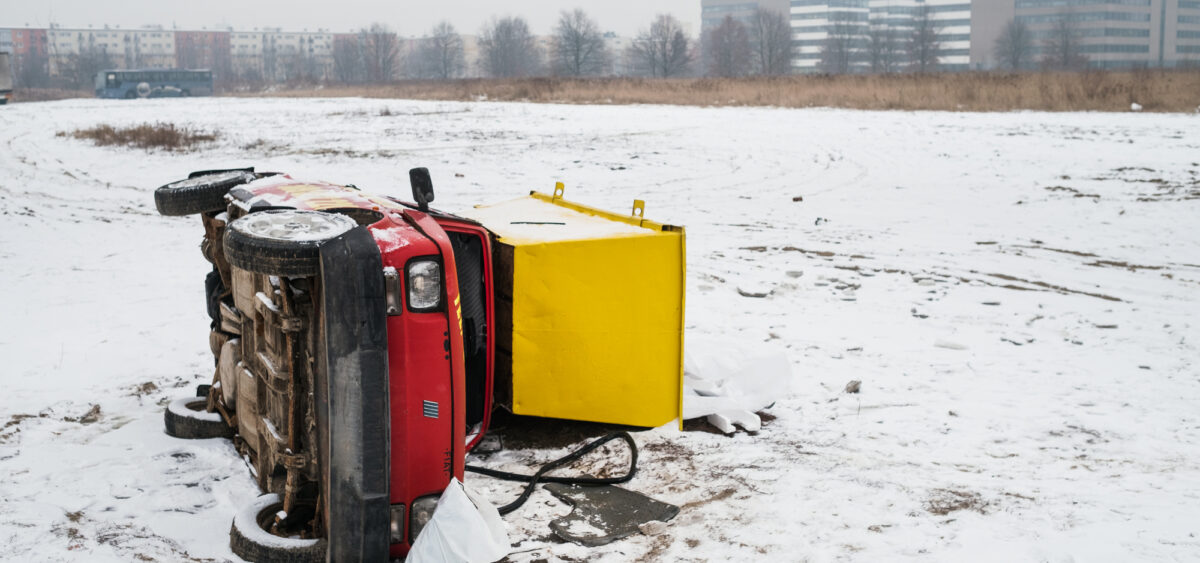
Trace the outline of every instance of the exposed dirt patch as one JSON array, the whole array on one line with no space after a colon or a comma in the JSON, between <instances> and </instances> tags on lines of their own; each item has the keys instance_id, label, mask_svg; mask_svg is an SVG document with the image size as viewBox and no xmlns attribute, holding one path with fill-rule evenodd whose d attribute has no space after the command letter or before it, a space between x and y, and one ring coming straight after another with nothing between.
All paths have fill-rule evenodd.
<instances>
[{"instance_id":1,"label":"exposed dirt patch","mask_svg":"<svg viewBox=\"0 0 1200 563\"><path fill-rule=\"evenodd\" d=\"M0 444L5 443L11 438L20 432L20 425L24 420L32 418L48 418L48 414L42 413L37 415L25 414L19 414L11 415L9 419L0 430Z\"/></svg>"},{"instance_id":2,"label":"exposed dirt patch","mask_svg":"<svg viewBox=\"0 0 1200 563\"><path fill-rule=\"evenodd\" d=\"M1124 301L1119 298L1107 295L1071 289L1039 281L1027 280L1004 274L998 273L989 273L988 276L1008 281L1018 282L1035 286L1055 291L1066 294L1077 294L1090 296L1110 301L1120 302ZM1013 287L1013 289L1022 289ZM972 273L978 273L973 271Z\"/></svg>"},{"instance_id":3,"label":"exposed dirt patch","mask_svg":"<svg viewBox=\"0 0 1200 563\"><path fill-rule=\"evenodd\" d=\"M144 382L144 383L132 386L130 393L131 396L142 397L158 391L159 387L153 382Z\"/></svg>"},{"instance_id":4,"label":"exposed dirt patch","mask_svg":"<svg viewBox=\"0 0 1200 563\"><path fill-rule=\"evenodd\" d=\"M97 422L101 416L101 410L100 406L94 404L86 413L78 417L64 417L63 420L67 422L73 422L81 424L91 424Z\"/></svg>"},{"instance_id":5,"label":"exposed dirt patch","mask_svg":"<svg viewBox=\"0 0 1200 563\"><path fill-rule=\"evenodd\" d=\"M963 510L970 510L985 514L987 504L978 493L948 489L934 489L929 497L925 502L925 509L929 512L936 515L946 515L952 512Z\"/></svg>"},{"instance_id":6,"label":"exposed dirt patch","mask_svg":"<svg viewBox=\"0 0 1200 563\"><path fill-rule=\"evenodd\" d=\"M1164 268L1162 266L1158 266L1131 264L1123 261L1102 260L1098 260L1085 265L1097 267L1114 267L1136 271L1141 269L1150 270L1160 270Z\"/></svg>"},{"instance_id":7,"label":"exposed dirt patch","mask_svg":"<svg viewBox=\"0 0 1200 563\"><path fill-rule=\"evenodd\" d=\"M722 490L705 499L690 502L681 506L681 511L702 507L712 503L724 500L729 498L736 494L737 489L731 487Z\"/></svg>"}]
</instances>

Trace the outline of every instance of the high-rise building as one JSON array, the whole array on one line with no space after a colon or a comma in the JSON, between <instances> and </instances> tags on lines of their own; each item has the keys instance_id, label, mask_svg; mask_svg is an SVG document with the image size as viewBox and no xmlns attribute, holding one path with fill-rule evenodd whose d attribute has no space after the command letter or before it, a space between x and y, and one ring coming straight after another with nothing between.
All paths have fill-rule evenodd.
<instances>
[{"instance_id":1,"label":"high-rise building","mask_svg":"<svg viewBox=\"0 0 1200 563\"><path fill-rule=\"evenodd\" d=\"M1031 32L1034 61L1054 56L1054 46L1068 40L1076 44L1081 63L1093 68L1168 67L1200 64L1200 0L975 0L977 9L973 17L979 41L972 45L972 61L975 68L995 68L998 64L994 48L996 40L1010 21L1017 21L1026 25Z\"/></svg>"},{"instance_id":2,"label":"high-rise building","mask_svg":"<svg viewBox=\"0 0 1200 563\"><path fill-rule=\"evenodd\" d=\"M936 33L936 70L994 69L1000 66L995 48L997 40L1010 21L1024 24L1030 32L1029 65L1033 69L1057 58L1072 58L1066 65L1096 68L1168 67L1200 65L1200 0L790 0L791 23L797 55L793 67L799 72L858 72L879 71L880 46L897 39L899 44L882 51L897 50L906 67L911 66L911 39L919 21L928 14Z\"/></svg>"},{"instance_id":3,"label":"high-rise building","mask_svg":"<svg viewBox=\"0 0 1200 563\"><path fill-rule=\"evenodd\" d=\"M789 0L761 0L757 1L737 0L701 0L701 31L702 35L710 29L718 26L727 15L745 24L749 22L755 11L760 8L768 10L772 10L785 15L789 13Z\"/></svg>"},{"instance_id":4,"label":"high-rise building","mask_svg":"<svg viewBox=\"0 0 1200 563\"><path fill-rule=\"evenodd\" d=\"M935 64L926 70L964 70L969 68L972 36L971 0L791 0L791 21L796 57L793 62L794 70L803 73L829 71L830 59L836 59L842 72L897 71L908 67L907 59L901 54L913 43L912 38L916 29L923 24L933 36L925 41L935 49Z\"/></svg>"}]
</instances>

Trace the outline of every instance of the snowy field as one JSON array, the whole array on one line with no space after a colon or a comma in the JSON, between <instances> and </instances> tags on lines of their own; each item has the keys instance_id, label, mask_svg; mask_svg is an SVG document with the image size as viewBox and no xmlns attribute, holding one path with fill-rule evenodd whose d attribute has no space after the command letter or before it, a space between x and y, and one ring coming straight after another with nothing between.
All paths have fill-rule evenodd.
<instances>
[{"instance_id":1,"label":"snowy field","mask_svg":"<svg viewBox=\"0 0 1200 563\"><path fill-rule=\"evenodd\" d=\"M164 404L210 379L199 220L157 216L152 189L197 169L251 165L408 197L407 169L426 165L433 171L438 206L451 212L565 184L571 200L619 211L644 198L647 217L688 228L687 338L689 342L766 343L786 350L794 372L759 433L729 436L671 426L639 433L643 468L629 487L683 507L664 532L591 549L552 540L547 523L570 510L542 490L508 519L514 561L747 560L792 561L1197 561L1200 553L1200 116L1152 114L926 113L634 106L616 107L334 99L196 99L123 102L90 99L0 107L0 513L0 559L15 561L229 561L228 532L234 511L257 495L248 471L227 441L177 441L162 433ZM220 130L222 140L188 155L97 147L54 134L99 124L128 125L162 120ZM503 451L480 463L521 471L566 453L565 447ZM468 475L497 505L510 501L518 487ZM849 380L862 380L861 394L843 392Z\"/></svg>"}]
</instances>

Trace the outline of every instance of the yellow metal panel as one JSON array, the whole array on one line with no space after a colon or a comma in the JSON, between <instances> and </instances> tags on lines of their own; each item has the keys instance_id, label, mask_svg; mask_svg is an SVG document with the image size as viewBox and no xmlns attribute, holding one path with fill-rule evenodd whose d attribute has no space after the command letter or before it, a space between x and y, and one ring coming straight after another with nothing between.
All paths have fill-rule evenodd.
<instances>
[{"instance_id":1,"label":"yellow metal panel","mask_svg":"<svg viewBox=\"0 0 1200 563\"><path fill-rule=\"evenodd\" d=\"M521 244L514 244L512 406L517 414L655 427L681 417L684 275L684 234L681 228L600 212L605 217L648 227L645 235ZM574 209L595 210L569 204Z\"/></svg>"}]
</instances>

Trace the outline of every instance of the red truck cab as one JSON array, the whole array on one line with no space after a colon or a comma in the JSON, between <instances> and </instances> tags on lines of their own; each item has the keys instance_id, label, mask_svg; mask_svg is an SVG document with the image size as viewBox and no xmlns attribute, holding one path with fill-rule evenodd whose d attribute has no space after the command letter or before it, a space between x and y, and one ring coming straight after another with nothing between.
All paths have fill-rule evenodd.
<instances>
[{"instance_id":1,"label":"red truck cab","mask_svg":"<svg viewBox=\"0 0 1200 563\"><path fill-rule=\"evenodd\" d=\"M221 280L209 295L229 323L214 322L214 340L236 343L241 361L224 361L214 345L219 362L211 400L194 404L193 413L214 408L238 434L234 441L254 462L264 492L279 494L282 511L312 522L272 523L266 508L252 518L266 530L279 536L284 528L305 540L316 539L333 554L355 559L377 556L405 556L451 478L463 479L465 453L486 433L491 411L494 346L490 232L473 221L358 190L352 186L298 180L286 174L257 174L249 170L205 172L158 189L159 211L176 215L199 211L206 226L205 251ZM359 355L371 353L334 334L336 326L377 326L379 362L358 362ZM332 268L328 259L316 266L324 245L356 234L363 243ZM342 285L352 289L377 276L382 292L368 292L331 306ZM221 395L238 378L257 382L255 393L236 392L231 402ZM339 540L337 527L345 520L362 522L362 529L345 530L350 539ZM227 205L194 203L202 194L220 192ZM310 261L308 269L293 270L290 261L303 250ZM382 386L342 389L369 380L373 364ZM332 366L347 358L355 360L349 373ZM234 533L252 544L254 531L236 529ZM378 481L359 474L386 467ZM259 557L262 544L241 556ZM340 492L346 481L358 481L351 490ZM261 477L282 471L287 478L274 479ZM285 312L275 324L270 311ZM168 432L172 433L172 412L168 411ZM265 308L265 315L243 310ZM291 345L270 345L272 338ZM288 359L307 355L309 362Z\"/></svg>"}]
</instances>

